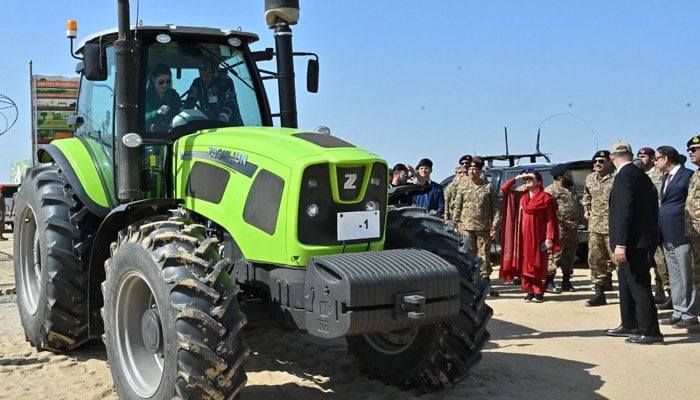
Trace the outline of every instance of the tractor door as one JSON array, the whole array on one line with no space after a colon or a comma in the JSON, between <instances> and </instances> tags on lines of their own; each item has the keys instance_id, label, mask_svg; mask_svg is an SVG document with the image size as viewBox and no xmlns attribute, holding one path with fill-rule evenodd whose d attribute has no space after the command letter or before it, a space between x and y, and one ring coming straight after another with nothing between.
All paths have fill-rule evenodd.
<instances>
[{"instance_id":1,"label":"tractor door","mask_svg":"<svg viewBox=\"0 0 700 400\"><path fill-rule=\"evenodd\" d=\"M114 107L114 88L115 78L114 47L109 45L105 47L107 66L107 80L95 81L88 80L83 74L80 84L78 100L75 136L81 139L90 152L98 171L102 185L112 207L117 204L115 193L115 181L117 165L115 148Z\"/></svg>"}]
</instances>

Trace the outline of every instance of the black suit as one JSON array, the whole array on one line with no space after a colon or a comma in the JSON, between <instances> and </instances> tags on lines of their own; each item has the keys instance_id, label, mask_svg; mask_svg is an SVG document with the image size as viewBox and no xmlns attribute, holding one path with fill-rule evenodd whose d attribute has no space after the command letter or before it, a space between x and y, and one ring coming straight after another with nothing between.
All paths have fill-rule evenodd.
<instances>
[{"instance_id":1,"label":"black suit","mask_svg":"<svg viewBox=\"0 0 700 400\"><path fill-rule=\"evenodd\" d=\"M618 265L621 317L623 327L633 329L638 328L643 335L661 336L658 323L658 317L651 289L650 260L658 241L658 196L654 185L645 173L639 168L630 163L621 167L616 174L610 195L609 212L609 230L610 244L613 252L617 246L625 246L627 262Z\"/></svg>"}]
</instances>

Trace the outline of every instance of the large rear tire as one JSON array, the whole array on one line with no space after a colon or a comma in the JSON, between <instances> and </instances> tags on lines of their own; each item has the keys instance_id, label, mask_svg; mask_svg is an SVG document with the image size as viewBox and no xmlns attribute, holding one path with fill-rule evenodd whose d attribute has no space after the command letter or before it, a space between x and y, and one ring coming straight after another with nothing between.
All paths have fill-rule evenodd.
<instances>
[{"instance_id":1,"label":"large rear tire","mask_svg":"<svg viewBox=\"0 0 700 400\"><path fill-rule=\"evenodd\" d=\"M235 399L247 380L241 365L248 351L240 333L246 321L237 303L237 287L228 276L229 259L220 260L216 239L205 237L205 226L186 223L179 219L162 217L140 225L133 225L120 232L118 241L111 246L111 257L106 263L106 279L103 284L105 333L104 338L115 388L120 398L135 399Z\"/></svg>"},{"instance_id":2,"label":"large rear tire","mask_svg":"<svg viewBox=\"0 0 700 400\"><path fill-rule=\"evenodd\" d=\"M76 348L88 340L88 274L87 259L90 252L92 237L99 220L80 203L63 173L55 165L43 164L28 170L16 200L14 243L14 268L20 317L26 338L37 350L63 351Z\"/></svg>"},{"instance_id":3,"label":"large rear tire","mask_svg":"<svg viewBox=\"0 0 700 400\"><path fill-rule=\"evenodd\" d=\"M386 249L419 248L431 251L457 267L460 275L460 312L457 318L447 322L396 331L356 336L347 338L349 349L370 373L388 383L406 387L415 387L426 392L453 386L468 374L471 369L482 359L481 351L490 337L486 327L494 311L484 302L488 289L488 283L480 279L478 267L467 253L459 237L446 231L440 219L428 215L425 209L414 207L395 208L390 206L387 217Z\"/></svg>"}]
</instances>

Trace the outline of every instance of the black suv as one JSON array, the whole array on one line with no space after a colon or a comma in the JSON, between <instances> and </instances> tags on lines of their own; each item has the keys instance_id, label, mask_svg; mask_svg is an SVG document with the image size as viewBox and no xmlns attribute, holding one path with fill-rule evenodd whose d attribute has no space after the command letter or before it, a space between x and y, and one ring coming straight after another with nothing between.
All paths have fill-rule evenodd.
<instances>
[{"instance_id":1,"label":"black suv","mask_svg":"<svg viewBox=\"0 0 700 400\"><path fill-rule=\"evenodd\" d=\"M547 187L553 182L553 178L550 172L552 167L557 163L551 163L548 157L541 153L533 153L533 154L502 156L491 156L479 157L484 161L485 165L483 174L491 183L498 192L499 201L502 198L501 185L510 179L520 174L523 168L527 167L531 167L540 172L543 179L543 187ZM574 188L580 201L583 196L586 176L592 172L593 162L590 160L580 160L578 161L568 162L574 181ZM578 232L579 245L577 251L577 257L581 260L586 261L588 249L588 235L587 220L584 219L579 227ZM508 160L510 165L504 166L498 165L494 167L493 163L496 160ZM451 175L443 180L440 184L444 187L453 181L454 175ZM500 253L500 244L496 243L492 248L492 253ZM532 162L516 165L514 164L522 158L527 158ZM539 158L543 158L545 162L537 162ZM516 187L523 183L519 182Z\"/></svg>"}]
</instances>

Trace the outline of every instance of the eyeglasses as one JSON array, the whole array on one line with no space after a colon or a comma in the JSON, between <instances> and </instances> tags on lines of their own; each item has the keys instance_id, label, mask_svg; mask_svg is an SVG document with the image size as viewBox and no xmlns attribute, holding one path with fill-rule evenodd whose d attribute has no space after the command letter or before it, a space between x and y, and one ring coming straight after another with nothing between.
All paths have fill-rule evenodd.
<instances>
[{"instance_id":1,"label":"eyeglasses","mask_svg":"<svg viewBox=\"0 0 700 400\"><path fill-rule=\"evenodd\" d=\"M696 150L700 149L700 147L691 147L686 150L690 153L693 154L694 154Z\"/></svg>"},{"instance_id":2,"label":"eyeglasses","mask_svg":"<svg viewBox=\"0 0 700 400\"><path fill-rule=\"evenodd\" d=\"M655 156L655 159L658 160L665 158L667 158L667 156L665 155L659 155Z\"/></svg>"},{"instance_id":3,"label":"eyeglasses","mask_svg":"<svg viewBox=\"0 0 700 400\"><path fill-rule=\"evenodd\" d=\"M605 160L603 159L595 159L594 162L594 164L601 164L601 165L605 164Z\"/></svg>"},{"instance_id":4,"label":"eyeglasses","mask_svg":"<svg viewBox=\"0 0 700 400\"><path fill-rule=\"evenodd\" d=\"M170 79L160 79L156 82L158 85L171 84L172 80Z\"/></svg>"}]
</instances>

